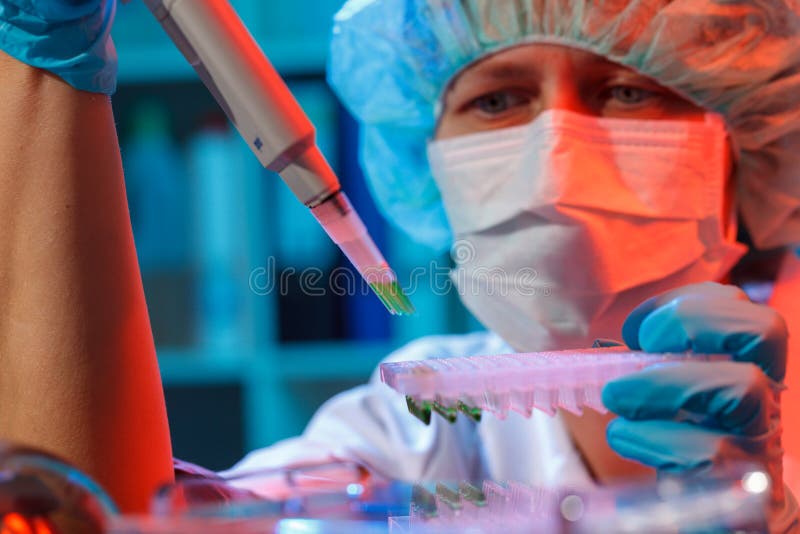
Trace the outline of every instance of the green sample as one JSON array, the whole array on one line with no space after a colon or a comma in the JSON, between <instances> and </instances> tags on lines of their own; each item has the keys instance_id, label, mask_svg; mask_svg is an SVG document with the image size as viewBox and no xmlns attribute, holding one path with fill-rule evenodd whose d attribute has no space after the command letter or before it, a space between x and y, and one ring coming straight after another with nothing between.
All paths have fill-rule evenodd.
<instances>
[{"instance_id":1,"label":"green sample","mask_svg":"<svg viewBox=\"0 0 800 534\"><path fill-rule=\"evenodd\" d=\"M370 287L384 305L392 314L399 315L412 315L416 311L413 305L403 291L396 280L389 282L370 282Z\"/></svg>"},{"instance_id":2,"label":"green sample","mask_svg":"<svg viewBox=\"0 0 800 534\"><path fill-rule=\"evenodd\" d=\"M440 501L444 502L451 510L458 510L462 509L461 498L459 492L456 491L441 483L437 483L436 488L436 494Z\"/></svg>"},{"instance_id":3,"label":"green sample","mask_svg":"<svg viewBox=\"0 0 800 534\"><path fill-rule=\"evenodd\" d=\"M421 485L419 484L415 484L412 489L412 494L411 498L412 502L412 507L426 518L434 518L438 516L438 511L435 496Z\"/></svg>"},{"instance_id":4,"label":"green sample","mask_svg":"<svg viewBox=\"0 0 800 534\"><path fill-rule=\"evenodd\" d=\"M462 482L459 486L459 493L463 498L478 507L486 506L487 500L483 491L475 486L467 482Z\"/></svg>"},{"instance_id":5,"label":"green sample","mask_svg":"<svg viewBox=\"0 0 800 534\"><path fill-rule=\"evenodd\" d=\"M431 419L431 404L423 400L419 404L410 396L406 396L407 405L409 412L425 424L429 426Z\"/></svg>"},{"instance_id":6,"label":"green sample","mask_svg":"<svg viewBox=\"0 0 800 534\"><path fill-rule=\"evenodd\" d=\"M433 410L446 419L451 423L455 423L457 416L457 409L453 407L444 406L438 402L434 401L432 405Z\"/></svg>"},{"instance_id":7,"label":"green sample","mask_svg":"<svg viewBox=\"0 0 800 534\"><path fill-rule=\"evenodd\" d=\"M459 401L457 405L457 409L469 417L476 422L481 422L482 413L481 409L476 407L470 407L463 403L464 402Z\"/></svg>"}]
</instances>

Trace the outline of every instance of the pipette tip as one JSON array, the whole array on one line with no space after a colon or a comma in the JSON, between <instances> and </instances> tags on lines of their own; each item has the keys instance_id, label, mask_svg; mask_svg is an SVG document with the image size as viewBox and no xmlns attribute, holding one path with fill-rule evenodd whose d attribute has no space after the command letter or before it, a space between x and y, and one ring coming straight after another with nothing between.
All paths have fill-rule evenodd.
<instances>
[{"instance_id":1,"label":"pipette tip","mask_svg":"<svg viewBox=\"0 0 800 534\"><path fill-rule=\"evenodd\" d=\"M401 288L394 273L388 266L383 256L368 233L366 228L344 193L340 192L310 210L331 238L340 248L369 285L390 313L394 315L410 315L415 313L415 308Z\"/></svg>"},{"instance_id":2,"label":"pipette tip","mask_svg":"<svg viewBox=\"0 0 800 534\"><path fill-rule=\"evenodd\" d=\"M415 313L415 308L396 280L390 281L370 282L370 287L391 314L396 315L411 315Z\"/></svg>"}]
</instances>

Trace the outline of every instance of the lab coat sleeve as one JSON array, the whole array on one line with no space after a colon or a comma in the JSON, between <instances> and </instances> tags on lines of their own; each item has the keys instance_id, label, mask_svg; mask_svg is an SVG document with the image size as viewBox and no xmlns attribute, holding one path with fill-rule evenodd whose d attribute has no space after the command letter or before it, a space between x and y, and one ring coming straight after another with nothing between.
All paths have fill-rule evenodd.
<instances>
[{"instance_id":1,"label":"lab coat sleeve","mask_svg":"<svg viewBox=\"0 0 800 534\"><path fill-rule=\"evenodd\" d=\"M326 402L314 416L302 436L286 440L267 448L250 453L231 470L222 474L227 475L260 469L331 462L337 460L351 460L360 462L379 475L401 480L438 479L471 479L482 475L482 453L475 424L466 418L460 418L454 425L435 416L428 427L408 413L404 397L382 383L376 370L369 383L338 395ZM418 360L428 358L487 353L497 341L485 333L462 336L442 336L423 338L410 344L391 355L386 361Z\"/></svg>"}]
</instances>

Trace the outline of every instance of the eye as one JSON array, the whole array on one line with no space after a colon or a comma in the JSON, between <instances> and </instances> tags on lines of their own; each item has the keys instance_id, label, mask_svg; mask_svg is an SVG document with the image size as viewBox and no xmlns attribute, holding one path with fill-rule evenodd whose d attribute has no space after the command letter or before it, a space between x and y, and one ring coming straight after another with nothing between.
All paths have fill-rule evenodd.
<instances>
[{"instance_id":1,"label":"eye","mask_svg":"<svg viewBox=\"0 0 800 534\"><path fill-rule=\"evenodd\" d=\"M630 85L616 85L608 89L608 98L613 100L617 103L627 106L634 106L642 104L653 98L656 94L649 90Z\"/></svg>"},{"instance_id":2,"label":"eye","mask_svg":"<svg viewBox=\"0 0 800 534\"><path fill-rule=\"evenodd\" d=\"M530 99L519 92L507 90L501 90L482 95L471 102L470 107L490 116L500 115L514 108L527 105Z\"/></svg>"}]
</instances>

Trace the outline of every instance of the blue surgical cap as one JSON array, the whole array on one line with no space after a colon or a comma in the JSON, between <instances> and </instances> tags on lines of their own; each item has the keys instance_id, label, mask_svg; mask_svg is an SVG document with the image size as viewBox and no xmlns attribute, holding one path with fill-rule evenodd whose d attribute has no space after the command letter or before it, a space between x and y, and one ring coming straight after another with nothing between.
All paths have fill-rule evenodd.
<instances>
[{"instance_id":1,"label":"blue surgical cap","mask_svg":"<svg viewBox=\"0 0 800 534\"><path fill-rule=\"evenodd\" d=\"M430 172L425 148L432 138L442 97L451 80L465 67L490 54L518 44L541 42L561 44L590 51L649 76L700 106L724 115L738 158L736 170L738 208L756 246L763 248L800 243L800 18L789 0L349 0L335 17L329 68L329 82L362 125L361 160L375 199L387 218L416 240L439 250L449 246L452 238L439 193Z\"/></svg>"}]
</instances>

